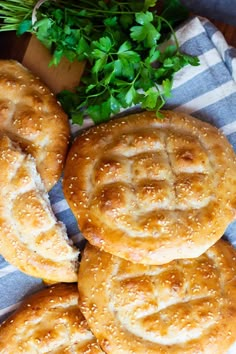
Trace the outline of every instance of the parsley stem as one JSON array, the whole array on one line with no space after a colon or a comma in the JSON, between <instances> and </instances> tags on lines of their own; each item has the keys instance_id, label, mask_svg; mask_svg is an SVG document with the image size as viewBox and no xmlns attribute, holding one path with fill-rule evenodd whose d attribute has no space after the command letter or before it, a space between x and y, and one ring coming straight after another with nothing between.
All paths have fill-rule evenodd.
<instances>
[{"instance_id":1,"label":"parsley stem","mask_svg":"<svg viewBox=\"0 0 236 354\"><path fill-rule=\"evenodd\" d=\"M168 20L167 20L163 17L158 15L159 19L165 23L167 24L170 29L174 39L178 53L180 49L179 47L178 38L177 40L176 34L172 26Z\"/></svg>"},{"instance_id":2,"label":"parsley stem","mask_svg":"<svg viewBox=\"0 0 236 354\"><path fill-rule=\"evenodd\" d=\"M67 9L71 14L75 14L78 15L78 10L83 11L83 10L89 12L85 14L85 18L87 16L95 17L93 16L104 18L104 14L113 15L133 14L137 13L136 12L131 10L125 11L116 11L109 9L107 10L99 7L95 8L94 3L92 3L85 1L80 1L81 5L72 3L71 6L72 7L67 7ZM54 7L58 8L62 8L64 9L66 5L68 6L68 3L65 1L61 1L60 3L54 4L50 4L50 8ZM90 6L90 7L83 6L83 4L83 3ZM47 5L42 5L45 6L49 6Z\"/></svg>"},{"instance_id":3,"label":"parsley stem","mask_svg":"<svg viewBox=\"0 0 236 354\"><path fill-rule=\"evenodd\" d=\"M123 11L119 11L103 10L98 10L86 8L83 8L84 11L85 10L89 11L91 14L91 16L97 15L97 17L101 17L104 18L104 14L115 15L131 14L135 14L135 12L128 11L130 12ZM72 9L69 9L71 13L77 13L77 11ZM82 11L82 8L80 8L81 9Z\"/></svg>"},{"instance_id":4,"label":"parsley stem","mask_svg":"<svg viewBox=\"0 0 236 354\"><path fill-rule=\"evenodd\" d=\"M131 11L130 4L129 2L125 2L115 1L113 2L118 5L117 6L121 8L123 5L127 5L128 11L113 11L110 9L106 10L105 8L101 8L99 5L94 3L94 2L87 0L80 0L80 4L72 2L70 5L71 5L71 9L78 9L96 12L98 12L102 14L106 13L109 14L133 14L137 12L138 11ZM65 6L68 6L68 1L67 1L61 0L58 5L60 5L60 3ZM89 6L90 7L85 7L85 6ZM96 6L96 10L95 8Z\"/></svg>"},{"instance_id":5,"label":"parsley stem","mask_svg":"<svg viewBox=\"0 0 236 354\"><path fill-rule=\"evenodd\" d=\"M105 93L107 91L107 87L104 87L103 91L99 92L95 94L86 95L88 96L86 97L93 98L98 97Z\"/></svg>"}]
</instances>

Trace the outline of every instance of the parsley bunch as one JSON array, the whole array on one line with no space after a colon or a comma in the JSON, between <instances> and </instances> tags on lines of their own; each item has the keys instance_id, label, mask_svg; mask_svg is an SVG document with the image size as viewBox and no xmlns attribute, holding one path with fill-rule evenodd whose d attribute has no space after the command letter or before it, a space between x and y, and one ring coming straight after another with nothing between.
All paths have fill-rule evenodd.
<instances>
[{"instance_id":1,"label":"parsley bunch","mask_svg":"<svg viewBox=\"0 0 236 354\"><path fill-rule=\"evenodd\" d=\"M183 20L187 14L185 9L178 0L165 1L161 12L157 10L157 0L135 0L119 1L113 0L93 2L89 0L71 0L67 1L60 0L56 1L47 1L38 9L36 22L32 24L32 20L27 18L18 25L18 35L30 30L52 52L53 56L50 65L57 65L63 56L67 57L71 62L86 60L88 64L80 83L74 92L64 91L57 95L63 107L74 123L82 124L85 117L90 116L96 124L107 120L113 115L134 105L140 105L142 109L155 110L158 117L160 108L165 104L166 98L170 97L174 74L187 64L198 65L198 59L180 52L178 44L173 27L177 22ZM171 33L175 41L175 45L161 46Z\"/></svg>"}]
</instances>

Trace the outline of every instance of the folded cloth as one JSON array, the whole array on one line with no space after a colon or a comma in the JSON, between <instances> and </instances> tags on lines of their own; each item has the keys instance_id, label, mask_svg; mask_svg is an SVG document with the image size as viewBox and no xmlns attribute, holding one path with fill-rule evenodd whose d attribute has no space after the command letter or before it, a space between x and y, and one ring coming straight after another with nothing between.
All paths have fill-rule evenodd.
<instances>
[{"instance_id":1,"label":"folded cloth","mask_svg":"<svg viewBox=\"0 0 236 354\"><path fill-rule=\"evenodd\" d=\"M177 73L175 77L172 97L168 101L165 108L168 108L189 113L196 117L209 122L222 130L225 134L235 150L236 147L236 49L228 46L222 34L207 20L203 18L194 17L182 25L177 31L177 37L182 51L199 57L201 65L196 67L188 66ZM0 257L0 321L7 317L19 304L22 298L44 286L41 280L30 277L22 273L12 266L7 263L4 259ZM77 226L77 224L64 198L60 180L50 193L50 198L54 212L59 220L63 221L66 225L68 233L71 238L78 247L82 248L85 242ZM236 223L232 223L226 231L225 236L236 246ZM71 126L72 136L78 134L79 130L83 129L92 124L88 118L82 128L76 125Z\"/></svg>"}]
</instances>

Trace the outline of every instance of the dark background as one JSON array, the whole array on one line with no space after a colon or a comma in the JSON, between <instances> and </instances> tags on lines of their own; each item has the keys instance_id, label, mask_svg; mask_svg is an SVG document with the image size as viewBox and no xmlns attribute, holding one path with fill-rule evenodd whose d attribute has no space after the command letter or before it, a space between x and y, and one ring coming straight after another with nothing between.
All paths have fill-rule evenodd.
<instances>
[{"instance_id":1,"label":"dark background","mask_svg":"<svg viewBox=\"0 0 236 354\"><path fill-rule=\"evenodd\" d=\"M229 24L236 26L236 0L181 0L182 3L186 6L192 11L197 14L223 22Z\"/></svg>"}]
</instances>

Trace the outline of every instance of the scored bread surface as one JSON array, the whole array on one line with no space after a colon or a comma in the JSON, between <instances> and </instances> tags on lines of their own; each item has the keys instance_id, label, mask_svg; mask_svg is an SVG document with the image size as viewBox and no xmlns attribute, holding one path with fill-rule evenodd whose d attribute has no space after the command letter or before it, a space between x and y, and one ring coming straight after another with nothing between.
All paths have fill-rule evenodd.
<instances>
[{"instance_id":1,"label":"scored bread surface","mask_svg":"<svg viewBox=\"0 0 236 354\"><path fill-rule=\"evenodd\" d=\"M135 264L100 250L96 247L87 243L79 269L78 285L79 289L79 306L89 325L104 351L109 354L155 354L226 354L228 350L236 340L236 250L225 241L219 240L215 245L208 249L206 253L197 258L192 259L176 260L160 266Z\"/></svg>"},{"instance_id":2,"label":"scored bread surface","mask_svg":"<svg viewBox=\"0 0 236 354\"><path fill-rule=\"evenodd\" d=\"M0 354L13 354L21 353L28 354L49 353L60 354L64 353L93 354L103 353L98 344L95 338L89 329L86 321L78 308L78 292L76 284L58 284L42 290L28 298L20 306L18 310L0 326Z\"/></svg>"},{"instance_id":3,"label":"scored bread surface","mask_svg":"<svg viewBox=\"0 0 236 354\"><path fill-rule=\"evenodd\" d=\"M113 120L89 129L78 136L70 149L66 163L63 188L65 196L78 222L81 232L90 243L106 251L131 261L146 264L163 264L175 259L197 257L213 244L221 237L229 223L235 218L236 184L236 158L232 147L218 129L206 123L182 113L163 111L164 119L156 118L155 112L144 112Z\"/></svg>"},{"instance_id":4,"label":"scored bread surface","mask_svg":"<svg viewBox=\"0 0 236 354\"><path fill-rule=\"evenodd\" d=\"M18 142L24 150L32 155L36 160L37 168L45 184L47 190L50 190L58 180L62 172L63 167L68 146L69 134L69 127L68 118L49 89L42 82L19 63L12 60L0 60L0 131L7 133L13 140Z\"/></svg>"},{"instance_id":5,"label":"scored bread surface","mask_svg":"<svg viewBox=\"0 0 236 354\"><path fill-rule=\"evenodd\" d=\"M14 143L6 136L0 136L0 254L9 262L27 274L54 282L77 282L78 250L72 246L72 242L68 238L65 227L62 223L58 222L52 210L47 192L36 169L35 160L30 156L21 151L18 146Z\"/></svg>"}]
</instances>

